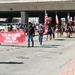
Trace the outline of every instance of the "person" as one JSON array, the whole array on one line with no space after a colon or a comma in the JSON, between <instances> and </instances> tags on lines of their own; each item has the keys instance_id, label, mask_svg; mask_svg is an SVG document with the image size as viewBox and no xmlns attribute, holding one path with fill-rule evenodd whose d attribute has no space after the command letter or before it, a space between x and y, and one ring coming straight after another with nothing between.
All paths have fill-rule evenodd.
<instances>
[{"instance_id":1,"label":"person","mask_svg":"<svg viewBox=\"0 0 75 75\"><path fill-rule=\"evenodd\" d=\"M13 27L11 23L10 25L10 31L14 30L13 29Z\"/></svg>"},{"instance_id":2,"label":"person","mask_svg":"<svg viewBox=\"0 0 75 75\"><path fill-rule=\"evenodd\" d=\"M42 44L43 37L44 29L42 25L40 25L38 30L39 34L39 40L41 46Z\"/></svg>"},{"instance_id":3,"label":"person","mask_svg":"<svg viewBox=\"0 0 75 75\"><path fill-rule=\"evenodd\" d=\"M19 26L20 25L19 27L21 31L23 28L23 26L20 22Z\"/></svg>"},{"instance_id":4,"label":"person","mask_svg":"<svg viewBox=\"0 0 75 75\"><path fill-rule=\"evenodd\" d=\"M47 31L47 36L46 40L48 40L48 35L50 35L50 41L52 39L52 35L54 39L55 37L54 30L54 26L50 23L52 22L48 22L47 25L48 26Z\"/></svg>"},{"instance_id":5,"label":"person","mask_svg":"<svg viewBox=\"0 0 75 75\"><path fill-rule=\"evenodd\" d=\"M30 39L32 43L32 47L34 47L34 42L33 38L35 34L33 33L35 33L34 28L35 27L33 27L31 22L29 22L28 25L27 29L26 29L28 37L28 47L30 47Z\"/></svg>"}]
</instances>

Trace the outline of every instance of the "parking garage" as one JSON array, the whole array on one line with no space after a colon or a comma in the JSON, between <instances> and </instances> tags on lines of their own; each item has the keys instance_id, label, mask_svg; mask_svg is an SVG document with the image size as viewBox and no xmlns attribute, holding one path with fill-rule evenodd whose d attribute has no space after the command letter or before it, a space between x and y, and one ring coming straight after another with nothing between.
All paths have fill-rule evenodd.
<instances>
[{"instance_id":1,"label":"parking garage","mask_svg":"<svg viewBox=\"0 0 75 75\"><path fill-rule=\"evenodd\" d=\"M52 18L52 22L55 23L55 17L57 11L57 13L60 21L62 19L60 18L65 18L66 20L67 16L68 12L69 12L71 17L73 18L71 19L74 19L75 13L75 1L49 1L45 2L20 2L16 3L18 2L14 3L1 3L0 6L0 18L6 18L9 20L6 22L12 22L12 18L15 17L21 17L21 23L28 23L29 20L28 19L32 17L34 18L38 17L39 19L38 23L39 22L40 23L44 23L45 10L47 10L47 12L48 16Z\"/></svg>"}]
</instances>

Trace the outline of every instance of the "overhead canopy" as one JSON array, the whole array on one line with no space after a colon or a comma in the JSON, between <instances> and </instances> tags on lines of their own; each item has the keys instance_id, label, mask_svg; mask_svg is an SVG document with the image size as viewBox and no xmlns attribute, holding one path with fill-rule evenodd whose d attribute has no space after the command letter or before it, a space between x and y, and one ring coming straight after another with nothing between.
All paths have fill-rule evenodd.
<instances>
[{"instance_id":1,"label":"overhead canopy","mask_svg":"<svg viewBox=\"0 0 75 75\"><path fill-rule=\"evenodd\" d=\"M35 11L48 10L75 10L75 1L70 1L72 0L68 1L62 1L64 0L58 1L48 1L50 2L46 1L46 3L45 0L43 0L44 2L25 2L11 3L1 3L0 6L0 11ZM40 0L36 0L38 1ZM25 0L25 1L26 1L27 0ZM29 1L30 1L31 0L29 0ZM42 0L41 0L41 1L42 1Z\"/></svg>"},{"instance_id":2,"label":"overhead canopy","mask_svg":"<svg viewBox=\"0 0 75 75\"><path fill-rule=\"evenodd\" d=\"M24 2L45 2L58 1L74 1L72 0L0 0L0 3L10 3L14 2L12 3Z\"/></svg>"}]
</instances>

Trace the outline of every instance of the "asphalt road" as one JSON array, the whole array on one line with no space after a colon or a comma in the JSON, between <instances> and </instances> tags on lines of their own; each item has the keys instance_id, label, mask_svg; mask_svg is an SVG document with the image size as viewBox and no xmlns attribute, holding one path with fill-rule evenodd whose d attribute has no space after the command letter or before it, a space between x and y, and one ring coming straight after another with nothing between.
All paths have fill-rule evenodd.
<instances>
[{"instance_id":1,"label":"asphalt road","mask_svg":"<svg viewBox=\"0 0 75 75\"><path fill-rule=\"evenodd\" d=\"M43 44L44 45L40 46L38 41L38 37L36 37L38 36L34 37L35 43L35 47L33 47L27 48L27 42L25 45L13 46L0 46L0 75L60 75L65 68L75 57L75 37L73 36L70 38L62 37L64 38L58 38L51 40L46 41L46 36L44 36L43 43Z\"/></svg>"}]
</instances>

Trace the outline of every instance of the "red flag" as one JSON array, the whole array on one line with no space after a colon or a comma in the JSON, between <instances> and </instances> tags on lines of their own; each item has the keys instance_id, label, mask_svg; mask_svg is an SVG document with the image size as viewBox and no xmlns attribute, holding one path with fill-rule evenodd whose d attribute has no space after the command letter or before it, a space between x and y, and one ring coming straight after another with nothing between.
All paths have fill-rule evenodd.
<instances>
[{"instance_id":1,"label":"red flag","mask_svg":"<svg viewBox=\"0 0 75 75\"><path fill-rule=\"evenodd\" d=\"M59 25L59 21L57 13L56 16L56 24Z\"/></svg>"},{"instance_id":2,"label":"red flag","mask_svg":"<svg viewBox=\"0 0 75 75\"><path fill-rule=\"evenodd\" d=\"M47 23L50 22L50 18L49 18L47 13L45 9L45 17L44 26L47 26Z\"/></svg>"}]
</instances>

